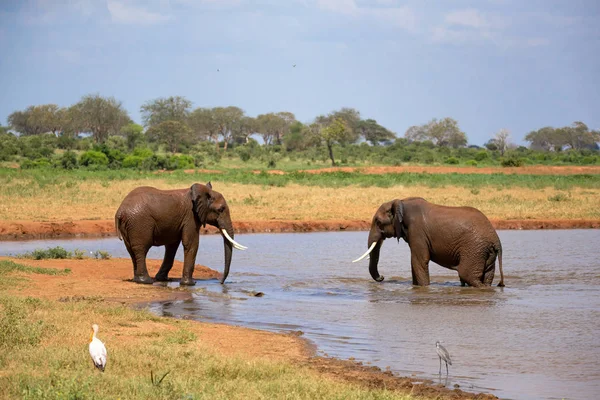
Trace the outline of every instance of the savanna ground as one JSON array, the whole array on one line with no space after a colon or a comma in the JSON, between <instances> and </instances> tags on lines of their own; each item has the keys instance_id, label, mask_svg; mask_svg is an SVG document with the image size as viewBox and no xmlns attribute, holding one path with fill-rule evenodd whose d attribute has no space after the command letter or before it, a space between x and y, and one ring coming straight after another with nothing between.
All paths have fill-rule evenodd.
<instances>
[{"instance_id":1,"label":"savanna ground","mask_svg":"<svg viewBox=\"0 0 600 400\"><path fill-rule=\"evenodd\" d=\"M205 183L211 181L214 189L222 193L230 206L236 232L259 232L367 229L374 212L381 203L396 198L420 196L432 202L451 206L466 205L478 208L488 216L497 228L520 229L586 227L600 227L600 166L577 167L533 166L520 168L434 167L408 166L283 171L279 170L241 171L236 169L176 171L169 173L146 173L131 171L80 171L72 172L45 170L36 171L0 170L0 238L9 239L82 235L114 235L114 214L120 203L130 190L143 184L166 189L188 187L195 182Z\"/></svg>"},{"instance_id":2,"label":"savanna ground","mask_svg":"<svg viewBox=\"0 0 600 400\"><path fill-rule=\"evenodd\" d=\"M205 398L216 399L278 398L295 399L407 399L411 398L442 399L492 399L493 395L465 393L458 389L449 390L429 382L425 384L414 379L395 377L389 372L350 361L316 357L310 347L299 336L278 334L229 326L158 317L135 305L143 302L185 298L191 295L189 291L169 287L137 285L128 281L131 271L131 261L122 259L98 260L35 260L16 258L0 258L0 398L20 398L29 399L48 398L195 399ZM99 337L108 348L108 361L105 373L95 370L86 350L92 323L100 324ZM219 278L219 273L198 265L195 275L196 279ZM153 274L158 270L160 261L149 261L149 270ZM181 262L175 262L174 275L181 274Z\"/></svg>"},{"instance_id":3,"label":"savanna ground","mask_svg":"<svg viewBox=\"0 0 600 400\"><path fill-rule=\"evenodd\" d=\"M136 285L128 281L131 276L131 260L56 260L2 259L0 265L0 398L340 398L396 399L411 395L429 398L493 398L488 395L475 395L424 384L357 363L314 356L302 338L233 327L160 318L132 306L143 302L185 298L189 291L164 287ZM475 206L484 212L498 229L600 227L600 167L564 167L532 166L520 168L424 167L412 166L303 170L286 169L262 171L226 169L165 172L109 171L71 171L0 169L0 240L114 234L114 214L125 195L136 186L149 185L165 189L189 187L193 183L211 181L214 189L224 194L230 206L236 232L298 231L368 229L372 215L380 204L395 198L419 196L438 204ZM87 353L87 340L92 322L100 325L99 336L109 348L109 363L104 375L93 369ZM218 273L198 265L194 278L207 279L218 277ZM153 385L149 371L160 377L171 370L162 383ZM154 275L161 261L149 260L149 272ZM172 274L180 274L181 264L177 261Z\"/></svg>"}]
</instances>

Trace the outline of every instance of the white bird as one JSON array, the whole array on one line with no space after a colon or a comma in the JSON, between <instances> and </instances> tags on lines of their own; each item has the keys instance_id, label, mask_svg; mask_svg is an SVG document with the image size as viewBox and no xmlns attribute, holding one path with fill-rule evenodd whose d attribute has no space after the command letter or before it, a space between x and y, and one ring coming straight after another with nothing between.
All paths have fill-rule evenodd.
<instances>
[{"instance_id":1,"label":"white bird","mask_svg":"<svg viewBox=\"0 0 600 400\"><path fill-rule=\"evenodd\" d=\"M98 329L98 325L93 323L92 328L92 333L90 339L89 348L89 352L95 367L104 372L107 360L107 351L105 345L96 336Z\"/></svg>"},{"instance_id":2,"label":"white bird","mask_svg":"<svg viewBox=\"0 0 600 400\"><path fill-rule=\"evenodd\" d=\"M443 359L446 364L447 373L448 375L448 364L452 365L451 359L448 351L441 345L439 341L436 341L436 351L439 357L440 363L440 367L439 374L441 374L441 363Z\"/></svg>"}]
</instances>

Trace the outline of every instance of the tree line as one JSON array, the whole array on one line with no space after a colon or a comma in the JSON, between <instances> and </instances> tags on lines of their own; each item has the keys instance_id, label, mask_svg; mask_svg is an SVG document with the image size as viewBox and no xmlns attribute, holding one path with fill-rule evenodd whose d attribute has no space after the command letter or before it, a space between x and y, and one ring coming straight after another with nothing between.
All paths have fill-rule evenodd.
<instances>
[{"instance_id":1,"label":"tree line","mask_svg":"<svg viewBox=\"0 0 600 400\"><path fill-rule=\"evenodd\" d=\"M91 94L82 97L80 101L69 107L60 107L55 104L34 105L12 113L7 117L8 127L3 130L17 132L20 137L35 136L49 133L59 138L76 140L83 133L91 135L96 144L103 145L113 136L122 137L129 152L146 143L164 146L165 150L172 153L178 153L200 143L213 143L215 151L225 152L231 147L248 145L253 140L251 136L256 134L261 136L266 147L281 146L288 152L301 152L311 148L324 148L332 164L336 164L334 149L354 144L362 140L373 146L389 146L401 139L406 143L429 143L435 148L460 149L468 146L467 134L461 130L457 121L451 118L433 119L423 125L410 126L402 138L373 119L363 119L359 111L352 108L343 108L316 117L308 123L299 122L292 112L284 111L261 114L255 117L248 116L239 106L193 108L190 100L181 96L162 97L147 101L140 108L142 126L137 124L130 117L120 101L112 97L103 97L98 94ZM586 149L597 150L600 132L589 129L583 122L576 122L571 126L557 128L545 127L527 134L525 138L531 149L546 151L561 151L568 148L577 150ZM490 151L499 151L503 157L505 152L516 147L510 140L510 131L501 128L484 146Z\"/></svg>"}]
</instances>

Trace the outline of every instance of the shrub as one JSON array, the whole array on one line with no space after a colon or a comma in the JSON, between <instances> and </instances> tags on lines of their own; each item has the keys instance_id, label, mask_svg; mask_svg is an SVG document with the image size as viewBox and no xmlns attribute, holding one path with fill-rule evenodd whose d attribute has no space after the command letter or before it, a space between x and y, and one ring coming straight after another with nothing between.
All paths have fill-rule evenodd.
<instances>
[{"instance_id":1,"label":"shrub","mask_svg":"<svg viewBox=\"0 0 600 400\"><path fill-rule=\"evenodd\" d=\"M175 156L171 157L170 164L169 166L174 169L191 169L195 167L195 161L193 157L188 155L181 155L179 156Z\"/></svg>"},{"instance_id":2,"label":"shrub","mask_svg":"<svg viewBox=\"0 0 600 400\"><path fill-rule=\"evenodd\" d=\"M476 160L467 160L465 163L466 165L471 166L477 166L478 164Z\"/></svg>"},{"instance_id":3,"label":"shrub","mask_svg":"<svg viewBox=\"0 0 600 400\"><path fill-rule=\"evenodd\" d=\"M80 158L80 164L84 166L104 166L108 165L109 161L108 157L104 153L97 151L90 150L82 154Z\"/></svg>"},{"instance_id":4,"label":"shrub","mask_svg":"<svg viewBox=\"0 0 600 400\"><path fill-rule=\"evenodd\" d=\"M25 160L21 163L20 168L23 169L46 168L52 166L51 161L45 158L41 158L39 159L33 161L31 160Z\"/></svg>"},{"instance_id":5,"label":"shrub","mask_svg":"<svg viewBox=\"0 0 600 400\"><path fill-rule=\"evenodd\" d=\"M489 153L485 150L481 150L477 152L474 157L475 161L482 161L489 158Z\"/></svg>"},{"instance_id":6,"label":"shrub","mask_svg":"<svg viewBox=\"0 0 600 400\"><path fill-rule=\"evenodd\" d=\"M243 162L246 162L250 160L251 156L250 150L244 146L243 146L236 148L236 152L240 158Z\"/></svg>"},{"instance_id":7,"label":"shrub","mask_svg":"<svg viewBox=\"0 0 600 400\"><path fill-rule=\"evenodd\" d=\"M504 167L520 167L524 165L524 160L520 158L513 157L509 157L501 160L501 165Z\"/></svg>"},{"instance_id":8,"label":"shrub","mask_svg":"<svg viewBox=\"0 0 600 400\"><path fill-rule=\"evenodd\" d=\"M73 169L78 168L78 164L77 155L73 152L69 150L70 151L67 151L61 156L60 161L60 166L65 169L69 170Z\"/></svg>"},{"instance_id":9,"label":"shrub","mask_svg":"<svg viewBox=\"0 0 600 400\"><path fill-rule=\"evenodd\" d=\"M122 167L125 168L141 168L144 158L140 157L141 156L130 155L125 158L122 163Z\"/></svg>"},{"instance_id":10,"label":"shrub","mask_svg":"<svg viewBox=\"0 0 600 400\"><path fill-rule=\"evenodd\" d=\"M455 157L451 157L453 156L449 157L445 160L446 165L447 164L451 164L456 165L454 164L459 164L459 160Z\"/></svg>"}]
</instances>

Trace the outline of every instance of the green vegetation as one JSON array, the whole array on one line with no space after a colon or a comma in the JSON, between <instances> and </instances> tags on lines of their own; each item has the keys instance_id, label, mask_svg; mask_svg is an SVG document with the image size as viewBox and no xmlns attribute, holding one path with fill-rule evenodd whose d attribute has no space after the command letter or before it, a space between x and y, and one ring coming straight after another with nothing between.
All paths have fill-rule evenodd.
<instances>
[{"instance_id":1,"label":"green vegetation","mask_svg":"<svg viewBox=\"0 0 600 400\"><path fill-rule=\"evenodd\" d=\"M509 130L501 129L482 147L468 144L467 134L460 129L458 121L451 118L434 119L424 124L410 127L401 138L372 119L363 119L359 111L351 108L342 108L316 117L309 123L298 122L293 113L286 111L261 114L254 118L246 115L242 109L235 106L192 109L192 102L180 95L151 100L140 106L144 127L133 122L116 99L95 94L86 96L69 108L61 108L53 104L31 106L24 110L13 112L8 118L9 127L0 127L0 161L16 163L24 169L153 170L168 170L202 168L277 168L294 164L299 168L319 167L327 164L351 166L370 165L399 165L410 164L519 167L525 165L600 165L600 132L590 129L583 123L578 121L567 127L545 127L527 134L525 140L531 143L530 148L511 144ZM257 142L252 135L261 137L263 144Z\"/></svg>"},{"instance_id":2,"label":"green vegetation","mask_svg":"<svg viewBox=\"0 0 600 400\"><path fill-rule=\"evenodd\" d=\"M36 249L30 252L23 253L18 258L39 260L48 259L82 259L86 258L86 253L82 250L76 249L72 252L68 251L60 246L56 246L56 247L44 249ZM98 250L92 253L92 256L97 259L109 259L111 255L107 252Z\"/></svg>"},{"instance_id":3,"label":"green vegetation","mask_svg":"<svg viewBox=\"0 0 600 400\"><path fill-rule=\"evenodd\" d=\"M52 268L42 268L19 264L9 260L0 260L0 278L7 274L15 271L19 272L40 274L51 275L66 275L70 273L70 269L61 269L63 270Z\"/></svg>"}]
</instances>

